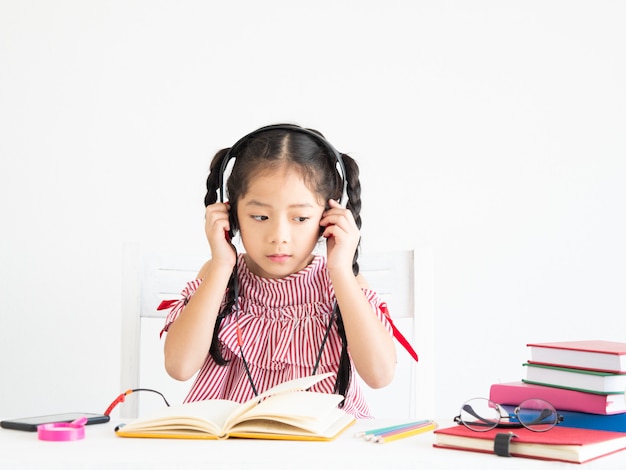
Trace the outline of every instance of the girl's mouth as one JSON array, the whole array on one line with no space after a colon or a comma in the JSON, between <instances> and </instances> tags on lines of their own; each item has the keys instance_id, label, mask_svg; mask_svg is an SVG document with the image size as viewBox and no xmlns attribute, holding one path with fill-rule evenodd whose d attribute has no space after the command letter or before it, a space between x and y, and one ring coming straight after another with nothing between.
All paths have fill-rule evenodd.
<instances>
[{"instance_id":1,"label":"girl's mouth","mask_svg":"<svg viewBox=\"0 0 626 470\"><path fill-rule=\"evenodd\" d=\"M279 263L283 263L289 260L290 256L286 254L272 254L274 255L269 255L268 257L272 262Z\"/></svg>"}]
</instances>

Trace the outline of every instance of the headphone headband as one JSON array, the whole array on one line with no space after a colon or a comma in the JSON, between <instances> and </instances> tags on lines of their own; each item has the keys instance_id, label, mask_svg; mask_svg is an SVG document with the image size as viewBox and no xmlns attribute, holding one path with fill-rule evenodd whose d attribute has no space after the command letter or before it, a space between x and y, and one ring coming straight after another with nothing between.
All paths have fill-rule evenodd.
<instances>
[{"instance_id":1,"label":"headphone headband","mask_svg":"<svg viewBox=\"0 0 626 470\"><path fill-rule=\"evenodd\" d=\"M307 135L327 149L331 155L335 157L338 166L340 170L343 184L342 194L340 204L345 208L348 202L347 189L347 176L341 153L336 150L323 136L309 129L290 124L277 124L262 127L246 135L240 139L229 149L222 162L219 175L219 193L220 201L224 203L224 175L228 164L231 159L236 158L241 147L250 139L264 132L274 130L281 130L293 132L297 132Z\"/></svg>"}]
</instances>

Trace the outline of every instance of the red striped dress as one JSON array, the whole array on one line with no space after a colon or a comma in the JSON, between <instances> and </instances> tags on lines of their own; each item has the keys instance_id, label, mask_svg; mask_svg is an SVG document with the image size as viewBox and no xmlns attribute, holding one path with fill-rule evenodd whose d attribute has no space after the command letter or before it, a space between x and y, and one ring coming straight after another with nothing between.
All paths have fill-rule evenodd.
<instances>
[{"instance_id":1,"label":"red striped dress","mask_svg":"<svg viewBox=\"0 0 626 470\"><path fill-rule=\"evenodd\" d=\"M244 357L248 363L252 379L259 393L282 382L299 377L310 375L314 367L328 324L335 300L333 288L326 267L326 258L316 255L312 262L301 271L280 279L271 279L260 277L250 272L241 253L238 258L239 300L239 324L243 339ZM224 358L230 362L225 366L218 366L209 355L200 370L184 402L189 402L206 399L226 399L242 402L252 398L254 394L245 370L237 340L236 315L227 316L222 322L218 337ZM332 376L312 387L314 391L332 393L340 360L341 342L335 321L323 350L317 373L334 372ZM344 410L358 418L370 417L370 412L356 378L353 366L350 386L345 397ZM202 280L196 280L189 283L182 293L183 299L174 305L167 315L164 332L184 310L185 300L192 296ZM383 300L374 292L365 288L364 293L372 307L372 314L377 315L391 333L391 326L380 308Z\"/></svg>"}]
</instances>

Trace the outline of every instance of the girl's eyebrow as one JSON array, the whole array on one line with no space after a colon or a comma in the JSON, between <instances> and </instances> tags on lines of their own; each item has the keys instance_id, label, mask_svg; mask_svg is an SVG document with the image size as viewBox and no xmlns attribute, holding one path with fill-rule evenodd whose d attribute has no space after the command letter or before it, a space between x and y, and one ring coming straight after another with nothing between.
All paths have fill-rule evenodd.
<instances>
[{"instance_id":1,"label":"girl's eyebrow","mask_svg":"<svg viewBox=\"0 0 626 470\"><path fill-rule=\"evenodd\" d=\"M271 207L270 206L270 204L264 203L260 201L254 199L250 199L252 200L247 201L245 205L248 206Z\"/></svg>"},{"instance_id":2,"label":"girl's eyebrow","mask_svg":"<svg viewBox=\"0 0 626 470\"><path fill-rule=\"evenodd\" d=\"M263 207L266 208L272 207L271 204L265 203L264 202L253 199L251 199L245 203L245 206ZM312 208L315 206L311 203L305 202L307 203L300 203L292 204L287 207L291 208Z\"/></svg>"}]
</instances>

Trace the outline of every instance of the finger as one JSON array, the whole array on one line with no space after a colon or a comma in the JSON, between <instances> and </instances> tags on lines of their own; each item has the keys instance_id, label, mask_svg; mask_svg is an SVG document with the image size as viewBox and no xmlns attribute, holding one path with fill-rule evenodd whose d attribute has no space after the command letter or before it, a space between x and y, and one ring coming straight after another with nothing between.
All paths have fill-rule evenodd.
<instances>
[{"instance_id":1,"label":"finger","mask_svg":"<svg viewBox=\"0 0 626 470\"><path fill-rule=\"evenodd\" d=\"M333 214L328 214L320 221L320 225L325 227L336 226L340 228L346 232L351 232L358 229L355 222L353 218L348 215L343 213Z\"/></svg>"},{"instance_id":2,"label":"finger","mask_svg":"<svg viewBox=\"0 0 626 470\"><path fill-rule=\"evenodd\" d=\"M205 225L207 232L211 232L220 230L225 231L224 230L228 231L230 227L228 211L222 208L214 206L208 206L205 215Z\"/></svg>"}]
</instances>

